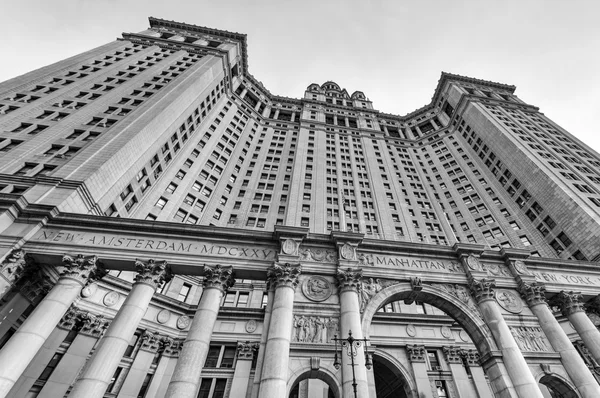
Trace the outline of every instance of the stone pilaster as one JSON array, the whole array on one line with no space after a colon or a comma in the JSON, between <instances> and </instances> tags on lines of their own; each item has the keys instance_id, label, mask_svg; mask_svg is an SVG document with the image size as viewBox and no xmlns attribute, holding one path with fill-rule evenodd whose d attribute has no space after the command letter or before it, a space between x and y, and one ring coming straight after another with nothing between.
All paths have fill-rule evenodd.
<instances>
[{"instance_id":1,"label":"stone pilaster","mask_svg":"<svg viewBox=\"0 0 600 398\"><path fill-rule=\"evenodd\" d=\"M464 362L469 368L475 389L478 397L481 398L485 398L494 396L491 390L487 380L486 376L480 363L480 357L479 353L475 350L462 350L461 353Z\"/></svg>"},{"instance_id":2,"label":"stone pilaster","mask_svg":"<svg viewBox=\"0 0 600 398\"><path fill-rule=\"evenodd\" d=\"M238 342L237 349L237 359L234 372L229 398L246 398L253 358L259 347L259 343L246 341L247 342Z\"/></svg>"},{"instance_id":3,"label":"stone pilaster","mask_svg":"<svg viewBox=\"0 0 600 398\"><path fill-rule=\"evenodd\" d=\"M171 272L166 262L144 261L136 260L135 267L138 272L131 290L97 347L85 368L74 385L69 397L74 398L101 398L104 394L119 363L128 345L147 309L157 287L164 281L170 280Z\"/></svg>"},{"instance_id":4,"label":"stone pilaster","mask_svg":"<svg viewBox=\"0 0 600 398\"><path fill-rule=\"evenodd\" d=\"M428 398L433 398L433 394L429 378L427 373L428 371L426 359L427 357L427 352L424 345L407 345L406 347L408 358L411 364L419 397Z\"/></svg>"},{"instance_id":5,"label":"stone pilaster","mask_svg":"<svg viewBox=\"0 0 600 398\"><path fill-rule=\"evenodd\" d=\"M571 323L596 361L600 363L600 332L589 318L584 310L584 306L583 297L580 293L571 291L561 291L552 301L553 304L559 306L563 315L568 318Z\"/></svg>"},{"instance_id":6,"label":"stone pilaster","mask_svg":"<svg viewBox=\"0 0 600 398\"><path fill-rule=\"evenodd\" d=\"M299 282L299 276L301 272L301 265L284 264L274 264L267 272L269 283L274 290L274 296L267 340L265 346L265 353L263 362L259 398L283 397L287 391L287 377L289 358L290 338L292 333L293 319L294 291Z\"/></svg>"},{"instance_id":7,"label":"stone pilaster","mask_svg":"<svg viewBox=\"0 0 600 398\"><path fill-rule=\"evenodd\" d=\"M161 336L157 333L145 330L141 337L142 340L140 349L134 359L123 383L121 387L117 398L137 398L145 377L148 373L158 350L160 347Z\"/></svg>"},{"instance_id":8,"label":"stone pilaster","mask_svg":"<svg viewBox=\"0 0 600 398\"><path fill-rule=\"evenodd\" d=\"M443 352L451 372L453 381L457 389L459 398L466 398L473 397L475 392L470 381L466 371L463 366L462 351L459 346L446 346L442 348Z\"/></svg>"},{"instance_id":9,"label":"stone pilaster","mask_svg":"<svg viewBox=\"0 0 600 398\"><path fill-rule=\"evenodd\" d=\"M72 304L78 296L82 287L92 279L101 278L106 272L97 261L97 256L86 257L82 255L73 257L65 254L62 262L60 277L55 285L21 326L18 330L0 351L0 363L10 363L11 365L0 368L0 397L4 397L9 391Z\"/></svg>"},{"instance_id":10,"label":"stone pilaster","mask_svg":"<svg viewBox=\"0 0 600 398\"><path fill-rule=\"evenodd\" d=\"M198 392L202 369L206 359L214 326L216 321L223 296L228 289L235 283L233 268L217 265L213 267L204 266L204 287L202 295L187 335L182 347L170 382L165 397L180 398L195 398Z\"/></svg>"}]
</instances>

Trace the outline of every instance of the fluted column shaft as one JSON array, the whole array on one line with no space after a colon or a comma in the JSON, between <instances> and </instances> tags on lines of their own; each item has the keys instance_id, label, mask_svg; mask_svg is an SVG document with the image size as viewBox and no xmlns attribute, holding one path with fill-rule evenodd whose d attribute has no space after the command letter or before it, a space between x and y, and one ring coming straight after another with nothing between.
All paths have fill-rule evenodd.
<instances>
[{"instance_id":1,"label":"fluted column shaft","mask_svg":"<svg viewBox=\"0 0 600 398\"><path fill-rule=\"evenodd\" d=\"M534 315L538 318L539 324L555 351L560 354L562 363L569 376L579 391L582 397L587 398L600 397L600 387L567 335L558 322L550 310L545 299L545 288L543 284L537 283L521 283L520 288L522 293L526 298L528 304Z\"/></svg>"},{"instance_id":2,"label":"fluted column shaft","mask_svg":"<svg viewBox=\"0 0 600 398\"><path fill-rule=\"evenodd\" d=\"M294 266L289 264L281 265L276 264L268 270L269 281L274 287L274 297L262 369L261 382L258 398L266 398L285 397L287 390L287 380L289 360L290 339L292 334L293 316L294 295L301 269L299 265Z\"/></svg>"},{"instance_id":3,"label":"fluted column shaft","mask_svg":"<svg viewBox=\"0 0 600 398\"><path fill-rule=\"evenodd\" d=\"M180 398L196 398L200 384L202 370L208 353L212 334L223 296L227 289L233 285L234 281L232 268L217 266L213 268L205 266L204 271L204 287L202 295L182 348L165 397Z\"/></svg>"},{"instance_id":4,"label":"fluted column shaft","mask_svg":"<svg viewBox=\"0 0 600 398\"><path fill-rule=\"evenodd\" d=\"M56 284L0 351L0 397L5 397L66 312L78 296L80 291L90 278L99 277L104 275L103 271L96 265L96 256L84 258L82 255L75 258L66 255L63 259L63 269L61 276Z\"/></svg>"},{"instance_id":5,"label":"fluted column shaft","mask_svg":"<svg viewBox=\"0 0 600 398\"><path fill-rule=\"evenodd\" d=\"M600 332L587 315L584 309L581 293L561 291L556 300L559 305L564 316L566 316L595 360L600 364Z\"/></svg>"},{"instance_id":6,"label":"fluted column shaft","mask_svg":"<svg viewBox=\"0 0 600 398\"><path fill-rule=\"evenodd\" d=\"M137 275L136 280L122 305L75 384L69 396L71 398L99 398L103 397L112 377L138 326L145 313L158 285L171 277L166 263L156 263L152 260L146 263L140 261L136 262Z\"/></svg>"},{"instance_id":7,"label":"fluted column shaft","mask_svg":"<svg viewBox=\"0 0 600 398\"><path fill-rule=\"evenodd\" d=\"M358 294L358 290L362 274L362 270L349 268L345 270L339 270L337 275L340 300L340 334L339 338L348 338L350 330L355 339L363 339L360 314L360 306ZM350 357L343 348L341 353L342 371L342 388L344 397L354 397L353 382L357 383L357 397L369 397L369 393L367 371L365 365L364 342L362 342L359 347L354 347L355 351L354 362L354 377Z\"/></svg>"},{"instance_id":8,"label":"fluted column shaft","mask_svg":"<svg viewBox=\"0 0 600 398\"><path fill-rule=\"evenodd\" d=\"M472 291L478 303L482 315L502 353L505 366L519 397L528 398L543 398L542 393L525 360L507 324L503 317L499 307L494 298L494 293L493 288L496 282L492 279L482 279L478 281L474 279L470 281Z\"/></svg>"}]
</instances>

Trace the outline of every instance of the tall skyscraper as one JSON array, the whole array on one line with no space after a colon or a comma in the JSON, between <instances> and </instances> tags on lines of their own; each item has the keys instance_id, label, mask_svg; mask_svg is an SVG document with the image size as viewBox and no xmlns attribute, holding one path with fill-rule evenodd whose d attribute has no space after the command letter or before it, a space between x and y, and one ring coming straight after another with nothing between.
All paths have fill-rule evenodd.
<instances>
[{"instance_id":1,"label":"tall skyscraper","mask_svg":"<svg viewBox=\"0 0 600 398\"><path fill-rule=\"evenodd\" d=\"M301 100L274 95L249 73L246 35L150 17L150 28L0 84L0 239L2 303L0 317L0 397L312 397L600 397L600 307L596 299L600 278L596 262L600 256L600 155L515 95L515 86L443 73L430 103L405 116L380 113L363 91L349 92L332 81L309 84Z\"/></svg>"}]
</instances>

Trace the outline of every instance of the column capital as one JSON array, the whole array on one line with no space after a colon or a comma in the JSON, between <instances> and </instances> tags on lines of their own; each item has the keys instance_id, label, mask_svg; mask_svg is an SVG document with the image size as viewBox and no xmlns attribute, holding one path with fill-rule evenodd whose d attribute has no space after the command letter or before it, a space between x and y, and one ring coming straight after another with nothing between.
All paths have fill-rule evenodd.
<instances>
[{"instance_id":1,"label":"column capital","mask_svg":"<svg viewBox=\"0 0 600 398\"><path fill-rule=\"evenodd\" d=\"M33 265L33 260L28 256L24 250L20 249L14 249L8 254L0 264L0 272L8 281L12 282L20 278L24 272L26 268Z\"/></svg>"},{"instance_id":2,"label":"column capital","mask_svg":"<svg viewBox=\"0 0 600 398\"><path fill-rule=\"evenodd\" d=\"M75 280L84 286L93 280L100 279L105 276L107 272L98 260L97 256L85 256L81 254L74 257L67 254L65 254L62 259L62 263L60 275L61 279L66 278Z\"/></svg>"},{"instance_id":3,"label":"column capital","mask_svg":"<svg viewBox=\"0 0 600 398\"><path fill-rule=\"evenodd\" d=\"M423 345L406 345L406 349L408 353L409 359L412 363L418 362L422 362L422 363L426 362L426 353L425 346Z\"/></svg>"},{"instance_id":4,"label":"column capital","mask_svg":"<svg viewBox=\"0 0 600 398\"><path fill-rule=\"evenodd\" d=\"M293 265L288 263L280 264L275 263L274 265L267 270L267 276L269 283L269 285L276 289L279 287L286 286L295 289L299 282L299 276L301 272L301 265L297 264Z\"/></svg>"},{"instance_id":5,"label":"column capital","mask_svg":"<svg viewBox=\"0 0 600 398\"><path fill-rule=\"evenodd\" d=\"M461 355L464 359L468 366L472 367L473 366L480 366L480 355L476 350L468 349L470 350L464 349L462 350L461 351Z\"/></svg>"},{"instance_id":6,"label":"column capital","mask_svg":"<svg viewBox=\"0 0 600 398\"><path fill-rule=\"evenodd\" d=\"M494 300L495 293L493 288L495 287L495 279L491 278L482 278L478 280L471 278L469 280L469 286L471 293L475 299L477 303L489 300Z\"/></svg>"},{"instance_id":7,"label":"column capital","mask_svg":"<svg viewBox=\"0 0 600 398\"><path fill-rule=\"evenodd\" d=\"M347 268L345 269L338 269L336 276L337 281L340 292L351 290L352 291L358 292L361 287L362 275L363 277L362 269L358 268Z\"/></svg>"},{"instance_id":8,"label":"column capital","mask_svg":"<svg viewBox=\"0 0 600 398\"><path fill-rule=\"evenodd\" d=\"M461 359L462 350L460 347L454 346L443 346L442 349L446 359L448 363L461 364L462 366L462 357Z\"/></svg>"},{"instance_id":9,"label":"column capital","mask_svg":"<svg viewBox=\"0 0 600 398\"><path fill-rule=\"evenodd\" d=\"M100 338L104 333L108 327L111 322L102 315L95 315L88 313L82 313L81 316L82 324L79 332L88 336L96 338Z\"/></svg>"},{"instance_id":10,"label":"column capital","mask_svg":"<svg viewBox=\"0 0 600 398\"><path fill-rule=\"evenodd\" d=\"M578 312L583 312L584 310L583 296L580 292L566 291L561 291L552 301L552 303L558 306L564 316L568 317L568 316Z\"/></svg>"},{"instance_id":11,"label":"column capital","mask_svg":"<svg viewBox=\"0 0 600 398\"><path fill-rule=\"evenodd\" d=\"M223 292L226 292L229 288L233 286L235 282L233 270L233 267L229 266L228 267L224 267L219 264L215 265L217 266L212 267L205 265L204 268L204 274L203 287L206 289L211 288L215 288L219 289Z\"/></svg>"},{"instance_id":12,"label":"column capital","mask_svg":"<svg viewBox=\"0 0 600 398\"><path fill-rule=\"evenodd\" d=\"M77 307L72 305L66 312L60 320L57 327L67 330L71 330L75 328L80 319L82 312Z\"/></svg>"},{"instance_id":13,"label":"column capital","mask_svg":"<svg viewBox=\"0 0 600 398\"><path fill-rule=\"evenodd\" d=\"M155 289L164 282L168 282L172 277L170 267L166 261L155 262L152 258L145 262L136 258L135 267L137 274L135 277L135 283L141 283L149 285Z\"/></svg>"},{"instance_id":14,"label":"column capital","mask_svg":"<svg viewBox=\"0 0 600 398\"><path fill-rule=\"evenodd\" d=\"M174 339L167 336L163 336L160 340L160 349L163 355L171 357L177 357L181 349L183 341Z\"/></svg>"},{"instance_id":15,"label":"column capital","mask_svg":"<svg viewBox=\"0 0 600 398\"><path fill-rule=\"evenodd\" d=\"M243 342L238 342L237 347L237 358L245 360L252 360L257 351L259 347L259 343L247 341Z\"/></svg>"},{"instance_id":16,"label":"column capital","mask_svg":"<svg viewBox=\"0 0 600 398\"><path fill-rule=\"evenodd\" d=\"M585 304L585 308L587 312L597 314L595 315L600 315L600 294L589 301Z\"/></svg>"},{"instance_id":17,"label":"column capital","mask_svg":"<svg viewBox=\"0 0 600 398\"><path fill-rule=\"evenodd\" d=\"M141 336L142 340L141 344L140 349L153 353L157 352L160 347L161 337L158 333L154 333L147 330L145 330Z\"/></svg>"},{"instance_id":18,"label":"column capital","mask_svg":"<svg viewBox=\"0 0 600 398\"><path fill-rule=\"evenodd\" d=\"M546 288L544 283L539 282L527 283L521 280L518 286L519 291L530 307L540 304L547 304L545 293Z\"/></svg>"}]
</instances>

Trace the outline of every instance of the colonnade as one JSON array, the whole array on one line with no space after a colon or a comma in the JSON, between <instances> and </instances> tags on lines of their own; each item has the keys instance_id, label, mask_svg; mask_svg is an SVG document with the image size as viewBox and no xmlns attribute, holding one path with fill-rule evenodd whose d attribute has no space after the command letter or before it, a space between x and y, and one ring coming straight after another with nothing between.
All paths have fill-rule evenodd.
<instances>
[{"instance_id":1,"label":"colonnade","mask_svg":"<svg viewBox=\"0 0 600 398\"><path fill-rule=\"evenodd\" d=\"M0 398L6 396L71 306L84 286L91 281L102 277L105 273L96 257L65 256L58 281L27 319L0 351ZM131 290L78 377L69 396L77 398L99 398L104 395L127 347L145 313L158 286L172 278L167 262L150 262L136 261L135 266L137 273ZM253 394L259 398L285 397L287 393L290 343L293 321L294 296L301 272L301 264L275 263L267 272L270 293L269 316L261 344L261 349ZM204 287L202 295L165 392L165 397L194 398L198 394L203 366L205 362L223 296L234 283L233 267L204 266ZM476 267L467 271L471 290L482 316L499 348L509 378L504 389L494 391L501 397L543 398L538 385L502 314L494 293L495 281L482 275ZM544 285L525 275L518 274L516 278L519 284L519 289L553 348L560 355L563 366L582 397L600 397L600 387L548 307ZM362 338L359 292L362 278L362 269L342 266L341 261L336 275L340 302L340 333L344 338L351 330L354 338ZM579 334L596 361L600 362L600 333L584 312L581 294L562 292L553 299ZM356 366L354 376L346 355L342 355L342 381L343 397L353 396L353 382L356 381L358 397L369 397L368 375L364 366ZM232 394L242 396L240 391L247 388L250 371L250 361L237 368L233 379L241 387ZM418 368L423 361L423 347L411 346L409 350L416 375L426 376L426 369ZM444 351L459 382L462 374L459 365L459 354L448 347ZM251 360L256 346L244 344L240 349L242 359ZM358 350L355 362L362 365L365 361L364 351ZM427 382L424 378L421 382L424 396L429 396ZM483 377L483 372L475 371L476 376ZM344 265L356 265L351 261L346 261Z\"/></svg>"}]
</instances>

